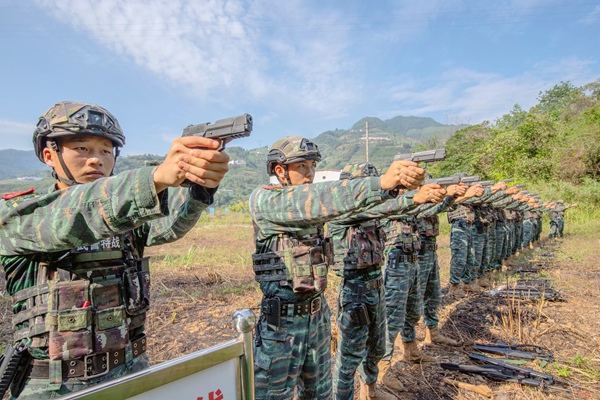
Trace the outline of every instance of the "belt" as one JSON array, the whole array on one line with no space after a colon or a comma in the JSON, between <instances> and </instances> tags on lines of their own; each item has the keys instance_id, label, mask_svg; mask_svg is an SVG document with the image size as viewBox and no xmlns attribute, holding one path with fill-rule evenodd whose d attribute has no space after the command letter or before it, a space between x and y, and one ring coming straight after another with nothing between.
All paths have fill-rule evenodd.
<instances>
[{"instance_id":1,"label":"belt","mask_svg":"<svg viewBox=\"0 0 600 400\"><path fill-rule=\"evenodd\" d=\"M301 315L310 314L312 315L321 310L322 306L322 294L318 295L320 296L314 298L307 302L299 303L286 303L278 299L279 304L280 314L282 316L287 316L288 310L291 306L293 309L293 316ZM271 299L264 299L261 303L261 311L267 315L272 313L275 308L271 308L271 305L266 301Z\"/></svg>"},{"instance_id":2,"label":"belt","mask_svg":"<svg viewBox=\"0 0 600 400\"><path fill-rule=\"evenodd\" d=\"M87 355L80 359L62 360L62 378L77 378L81 380L87 380L105 375L111 370L121 365L125 364L125 348L117 350L101 353ZM30 378L43 378L47 379L50 375L49 360L33 360ZM145 335L131 343L133 359L139 356L146 352L146 337Z\"/></svg>"},{"instance_id":3,"label":"belt","mask_svg":"<svg viewBox=\"0 0 600 400\"><path fill-rule=\"evenodd\" d=\"M418 254L416 253L412 254L397 255L399 263L400 262L403 262L414 263L418 261Z\"/></svg>"},{"instance_id":4,"label":"belt","mask_svg":"<svg viewBox=\"0 0 600 400\"><path fill-rule=\"evenodd\" d=\"M353 291L366 290L370 290L379 289L383 284L383 277L378 278L368 282L356 282L344 280L343 285Z\"/></svg>"},{"instance_id":5,"label":"belt","mask_svg":"<svg viewBox=\"0 0 600 400\"><path fill-rule=\"evenodd\" d=\"M436 251L438 248L438 247L437 243L425 243L424 245L423 243L423 248L426 250L432 251Z\"/></svg>"},{"instance_id":6,"label":"belt","mask_svg":"<svg viewBox=\"0 0 600 400\"><path fill-rule=\"evenodd\" d=\"M368 275L371 274L369 273L380 270L381 266L377 265L361 269L349 269L345 268L343 272L343 277L346 279L352 279L361 278L367 280L374 278Z\"/></svg>"},{"instance_id":7,"label":"belt","mask_svg":"<svg viewBox=\"0 0 600 400\"><path fill-rule=\"evenodd\" d=\"M458 218L450 221L451 224L458 221L462 220L463 221L469 226L471 226L473 223L473 221L462 218Z\"/></svg>"}]
</instances>

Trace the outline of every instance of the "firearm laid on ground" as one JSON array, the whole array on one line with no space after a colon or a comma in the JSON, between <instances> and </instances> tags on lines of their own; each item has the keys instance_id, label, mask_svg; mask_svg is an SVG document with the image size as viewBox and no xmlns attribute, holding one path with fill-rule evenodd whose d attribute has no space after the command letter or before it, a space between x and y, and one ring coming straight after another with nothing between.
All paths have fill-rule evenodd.
<instances>
[{"instance_id":1,"label":"firearm laid on ground","mask_svg":"<svg viewBox=\"0 0 600 400\"><path fill-rule=\"evenodd\" d=\"M196 125L190 125L184 128L182 136L200 136L208 138L217 139L221 139L221 145L218 150L222 151L227 143L234 139L250 136L252 130L253 124L252 116L249 114L243 114L239 116L219 120L214 123L204 123Z\"/></svg>"},{"instance_id":2,"label":"firearm laid on ground","mask_svg":"<svg viewBox=\"0 0 600 400\"><path fill-rule=\"evenodd\" d=\"M441 161L445 159L446 155L446 148L441 148L437 149L423 151L419 152L402 154L398 154L394 157L394 161L402 161L423 162L427 163L430 162Z\"/></svg>"},{"instance_id":3,"label":"firearm laid on ground","mask_svg":"<svg viewBox=\"0 0 600 400\"><path fill-rule=\"evenodd\" d=\"M503 342L499 342L495 344L475 343L474 345L474 349L488 353L502 355L511 359L520 359L531 360L538 359L550 362L554 362L553 352L546 347L528 344L516 345L510 345Z\"/></svg>"}]
</instances>

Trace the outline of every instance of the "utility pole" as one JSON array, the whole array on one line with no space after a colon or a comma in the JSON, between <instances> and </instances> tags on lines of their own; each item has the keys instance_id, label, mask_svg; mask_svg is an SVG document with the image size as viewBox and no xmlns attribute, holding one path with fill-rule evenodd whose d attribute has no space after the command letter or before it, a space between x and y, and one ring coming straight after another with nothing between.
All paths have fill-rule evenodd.
<instances>
[{"instance_id":1,"label":"utility pole","mask_svg":"<svg viewBox=\"0 0 600 400\"><path fill-rule=\"evenodd\" d=\"M368 121L366 121L366 162L369 163L369 134Z\"/></svg>"}]
</instances>

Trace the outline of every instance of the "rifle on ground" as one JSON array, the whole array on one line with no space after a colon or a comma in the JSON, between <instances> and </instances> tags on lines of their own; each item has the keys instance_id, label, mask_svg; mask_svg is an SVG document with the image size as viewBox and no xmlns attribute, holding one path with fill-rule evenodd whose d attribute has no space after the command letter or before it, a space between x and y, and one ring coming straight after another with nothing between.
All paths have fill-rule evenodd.
<instances>
[{"instance_id":1,"label":"rifle on ground","mask_svg":"<svg viewBox=\"0 0 600 400\"><path fill-rule=\"evenodd\" d=\"M423 162L427 163L430 162L441 161L445 159L446 155L446 148L441 148L439 149L435 149L418 152L413 153L399 154L395 156L393 161L402 161Z\"/></svg>"},{"instance_id":2,"label":"rifle on ground","mask_svg":"<svg viewBox=\"0 0 600 400\"><path fill-rule=\"evenodd\" d=\"M518 345L511 345L503 342L499 342L495 344L474 343L474 349L488 353L504 356L511 359L522 359L531 360L538 359L550 362L554 362L554 356L552 351L546 347L528 344Z\"/></svg>"}]
</instances>

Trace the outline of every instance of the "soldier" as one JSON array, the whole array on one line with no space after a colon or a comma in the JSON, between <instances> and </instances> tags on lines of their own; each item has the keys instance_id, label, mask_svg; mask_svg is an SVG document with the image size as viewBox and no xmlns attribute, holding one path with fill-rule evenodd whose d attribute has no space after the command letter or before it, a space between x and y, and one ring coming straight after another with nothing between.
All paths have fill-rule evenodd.
<instances>
[{"instance_id":1,"label":"soldier","mask_svg":"<svg viewBox=\"0 0 600 400\"><path fill-rule=\"evenodd\" d=\"M472 207L468 204L467 200L476 197L481 197L484 193L484 188L480 185L469 186L464 196L457 199L457 203L453 205L447 210L448 221L451 225L450 244L451 253L450 272L450 286L448 296L455 298L462 298L465 294L463 289L473 292L477 292L481 290L473 281L475 279L474 272L475 257L473 245L472 226L475 220L475 215ZM458 201L466 203L464 204L458 203ZM462 280L463 287L460 286Z\"/></svg>"},{"instance_id":2,"label":"soldier","mask_svg":"<svg viewBox=\"0 0 600 400\"><path fill-rule=\"evenodd\" d=\"M376 389L375 384L378 377L378 364L385 352L385 303L381 265L383 258L384 233L379 218L408 210L405 204L412 193L397 199L390 200L347 217L334 219L327 224L328 232L332 235L334 246L334 264L331 268L342 277L339 289L337 326L339 332L333 379L334 398L339 399L354 399L354 377L358 367L360 375L360 392L359 399L392 399L396 397ZM377 170L370 164L350 164L343 169L341 179L355 179L370 176L378 176ZM412 199L415 205L429 200L438 201L439 195L435 185L426 185Z\"/></svg>"},{"instance_id":3,"label":"soldier","mask_svg":"<svg viewBox=\"0 0 600 400\"><path fill-rule=\"evenodd\" d=\"M250 196L249 206L255 233L256 250L253 256L253 267L263 295L255 339L255 394L257 399L278 398L328 399L332 397L330 311L323 295L327 282L328 265L333 256L331 242L323 235L323 224L335 218L350 215L394 196L394 189L399 185L409 188L418 188L425 172L412 162L394 162L382 177L312 183L316 164L321 158L318 148L311 140L297 136L287 136L275 142L269 151L267 159L267 171L270 176L276 176L281 184L257 188ZM406 198L407 204L412 203L412 199Z\"/></svg>"},{"instance_id":4,"label":"soldier","mask_svg":"<svg viewBox=\"0 0 600 400\"><path fill-rule=\"evenodd\" d=\"M462 196L466 193L467 186L463 185L449 185L447 188L447 195L443 202L417 215L417 223L420 240L419 261L419 279L422 284L423 300L423 318L427 329L425 341L433 343L457 345L456 341L441 334L438 329L439 319L437 313L441 300L441 287L437 254L437 237L439 234L439 219L438 214L445 211L446 208L453 204L456 198Z\"/></svg>"},{"instance_id":5,"label":"soldier","mask_svg":"<svg viewBox=\"0 0 600 400\"><path fill-rule=\"evenodd\" d=\"M563 237L564 223L564 214L567 209L572 207L577 206L577 204L565 205L563 200L557 200L554 208L549 212L550 222L550 231L549 238Z\"/></svg>"},{"instance_id":6,"label":"soldier","mask_svg":"<svg viewBox=\"0 0 600 400\"><path fill-rule=\"evenodd\" d=\"M11 388L12 395L21 399L48 399L137 371L148 366L144 325L149 302L150 279L147 258L143 258L144 247L177 240L193 227L204 209L213 202L215 190L228 168L228 155L217 151L220 142L198 137L175 139L164 161L159 167L146 167L111 176L119 150L125 143L125 137L115 117L102 107L90 103L59 102L41 116L35 130L33 139L35 151L40 160L52 168L56 183L46 195L30 191L5 196L0 208L0 261L5 271L7 292L14 298L15 348L23 355ZM189 188L178 188L186 178L193 183Z\"/></svg>"}]
</instances>

